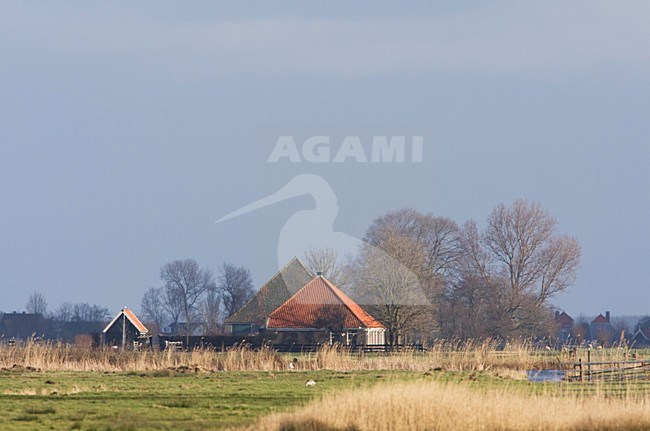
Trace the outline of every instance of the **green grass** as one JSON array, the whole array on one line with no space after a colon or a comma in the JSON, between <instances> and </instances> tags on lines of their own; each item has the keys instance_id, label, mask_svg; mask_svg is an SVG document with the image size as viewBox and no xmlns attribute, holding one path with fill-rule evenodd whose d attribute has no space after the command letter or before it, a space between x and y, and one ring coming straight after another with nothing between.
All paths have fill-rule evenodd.
<instances>
[{"instance_id":1,"label":"green grass","mask_svg":"<svg viewBox=\"0 0 650 431\"><path fill-rule=\"evenodd\" d=\"M380 382L394 380L411 380L427 377L420 373L390 372L353 372L318 371L314 372L231 372L202 374L165 372L147 373L122 373L0 372L0 419L3 429L20 430L53 429L104 430L139 430L146 429L167 430L214 429L249 423L261 415L276 411L292 409L325 392L358 387L365 387ZM306 387L305 382L311 378L318 383L313 387Z\"/></svg>"},{"instance_id":2,"label":"green grass","mask_svg":"<svg viewBox=\"0 0 650 431\"><path fill-rule=\"evenodd\" d=\"M537 384L504 378L481 372L443 372L367 371L345 372L328 371L264 372L233 372L201 373L166 371L143 373L38 372L4 371L0 373L0 420L4 430L46 430L67 429L90 430L180 430L217 429L248 424L263 415L283 410L291 410L326 392L368 387L375 384L394 381L436 380L469 382L472 386L531 392L575 391L586 386L579 384ZM315 387L306 387L305 382L311 378L317 382Z\"/></svg>"}]
</instances>

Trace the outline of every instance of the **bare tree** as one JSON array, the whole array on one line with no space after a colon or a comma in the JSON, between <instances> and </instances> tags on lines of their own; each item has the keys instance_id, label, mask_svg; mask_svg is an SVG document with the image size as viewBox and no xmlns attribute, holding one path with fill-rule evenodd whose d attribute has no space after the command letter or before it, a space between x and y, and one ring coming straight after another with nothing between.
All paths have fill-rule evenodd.
<instances>
[{"instance_id":1,"label":"bare tree","mask_svg":"<svg viewBox=\"0 0 650 431\"><path fill-rule=\"evenodd\" d=\"M383 250L410 270L417 278L421 288L427 296L428 304L426 308L430 315L429 319L419 319L427 325L420 325L420 332L431 337L448 318L442 311L442 307L446 287L456 275L458 262L462 256L462 247L460 239L460 231L458 225L450 219L421 213L410 207L390 212L374 220L366 233L366 242Z\"/></svg>"},{"instance_id":2,"label":"bare tree","mask_svg":"<svg viewBox=\"0 0 650 431\"><path fill-rule=\"evenodd\" d=\"M349 283L349 268L340 261L338 253L334 249L325 247L326 248L312 248L306 251L304 256L304 260L307 267L313 274L321 273L325 277L341 289L345 289Z\"/></svg>"},{"instance_id":3,"label":"bare tree","mask_svg":"<svg viewBox=\"0 0 650 431\"><path fill-rule=\"evenodd\" d=\"M71 320L74 321L99 322L104 321L110 318L110 313L108 308L97 305L91 305L87 303L77 303L73 305L72 311L72 315Z\"/></svg>"},{"instance_id":4,"label":"bare tree","mask_svg":"<svg viewBox=\"0 0 650 431\"><path fill-rule=\"evenodd\" d=\"M141 309L143 318L155 323L159 330L163 328L168 319L164 301L164 295L163 288L156 288L150 287L145 293L141 302Z\"/></svg>"},{"instance_id":5,"label":"bare tree","mask_svg":"<svg viewBox=\"0 0 650 431\"><path fill-rule=\"evenodd\" d=\"M221 321L221 297L215 285L208 288L205 297L200 306L200 313L204 328L204 332L208 335L217 335L219 332L219 328Z\"/></svg>"},{"instance_id":6,"label":"bare tree","mask_svg":"<svg viewBox=\"0 0 650 431\"><path fill-rule=\"evenodd\" d=\"M224 263L221 268L217 286L221 296L226 316L230 316L243 307L254 294L253 285L251 275L249 270L243 267L238 267L228 263Z\"/></svg>"},{"instance_id":7,"label":"bare tree","mask_svg":"<svg viewBox=\"0 0 650 431\"><path fill-rule=\"evenodd\" d=\"M425 282L442 275L448 274L455 268L455 264L460 258L462 254L462 249L459 238L459 227L453 220L443 217L436 217L430 214L423 214L412 208L407 208L390 212L383 216L376 218L367 231L365 240L372 245L384 248L389 254L393 254L390 249L385 246L396 236L410 239L413 245L421 250L421 255L413 255L411 261L404 261L406 256L400 256L402 261L417 274L420 279Z\"/></svg>"},{"instance_id":8,"label":"bare tree","mask_svg":"<svg viewBox=\"0 0 650 431\"><path fill-rule=\"evenodd\" d=\"M72 304L67 302L60 305L52 315L52 318L57 321L65 322L74 321L99 322L107 320L111 317L108 308L93 304L93 305L86 303L78 303Z\"/></svg>"},{"instance_id":9,"label":"bare tree","mask_svg":"<svg viewBox=\"0 0 650 431\"><path fill-rule=\"evenodd\" d=\"M388 336L388 344L395 345L402 342L402 337L408 330L416 328L425 321L430 312L429 301L423 291L416 274L400 262L379 248L367 244L362 247L354 265L353 296L376 318L386 327ZM409 249L408 241L401 238L404 249ZM398 248L392 243L393 251Z\"/></svg>"},{"instance_id":10,"label":"bare tree","mask_svg":"<svg viewBox=\"0 0 650 431\"><path fill-rule=\"evenodd\" d=\"M186 343L189 344L189 336L192 330L194 322L194 315L196 311L196 306L201 297L207 289L214 285L213 275L209 270L200 268L197 262L190 259L178 260L164 265L161 269L160 277L165 282L165 286L170 298L181 304L186 323L185 331L186 339Z\"/></svg>"},{"instance_id":11,"label":"bare tree","mask_svg":"<svg viewBox=\"0 0 650 431\"><path fill-rule=\"evenodd\" d=\"M30 296L26 305L26 309L27 313L46 315L47 311L47 303L45 299L41 293L34 291Z\"/></svg>"},{"instance_id":12,"label":"bare tree","mask_svg":"<svg viewBox=\"0 0 650 431\"><path fill-rule=\"evenodd\" d=\"M496 207L489 216L487 226L481 235L473 222L466 224L464 235L464 248L468 265L476 276L480 277L483 286L492 288L493 300L498 309L493 321L499 324L499 335L506 336L522 332L529 334L532 327L531 320L540 316L540 312L547 308L548 299L569 287L574 282L576 269L580 260L581 249L576 239L568 236L555 234L557 221L537 203L530 203L524 200L516 200L508 207L502 204Z\"/></svg>"},{"instance_id":13,"label":"bare tree","mask_svg":"<svg viewBox=\"0 0 650 431\"><path fill-rule=\"evenodd\" d=\"M73 306L70 302L65 302L58 307L53 313L52 316L54 320L62 322L67 322L72 320L73 312Z\"/></svg>"},{"instance_id":14,"label":"bare tree","mask_svg":"<svg viewBox=\"0 0 650 431\"><path fill-rule=\"evenodd\" d=\"M166 285L163 287L162 298L163 306L165 311L172 323L177 324L179 321L180 317L183 313L184 305L178 290L171 285Z\"/></svg>"}]
</instances>

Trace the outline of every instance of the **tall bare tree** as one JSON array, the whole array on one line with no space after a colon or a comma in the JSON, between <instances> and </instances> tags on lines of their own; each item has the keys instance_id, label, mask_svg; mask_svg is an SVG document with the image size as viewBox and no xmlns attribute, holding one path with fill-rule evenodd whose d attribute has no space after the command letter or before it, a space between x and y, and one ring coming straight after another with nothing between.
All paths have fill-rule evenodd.
<instances>
[{"instance_id":1,"label":"tall bare tree","mask_svg":"<svg viewBox=\"0 0 650 431\"><path fill-rule=\"evenodd\" d=\"M243 267L239 267L225 262L220 269L220 273L218 277L217 288L220 292L224 308L225 315L230 316L243 307L254 294L252 278L249 270Z\"/></svg>"},{"instance_id":2,"label":"tall bare tree","mask_svg":"<svg viewBox=\"0 0 650 431\"><path fill-rule=\"evenodd\" d=\"M426 309L430 315L429 319L419 319L427 325L419 325L421 334L432 337L438 326L448 318L441 312L445 289L452 278L456 276L458 263L462 256L462 247L460 239L460 231L458 225L450 219L421 213L411 207L390 212L374 220L366 233L365 240L371 245L379 248L408 268L418 279L421 289L426 293L428 302Z\"/></svg>"},{"instance_id":3,"label":"tall bare tree","mask_svg":"<svg viewBox=\"0 0 650 431\"><path fill-rule=\"evenodd\" d=\"M403 341L403 337L406 332L415 328L420 328L430 314L430 303L421 286L416 274L392 256L377 247L366 244L362 247L354 264L353 289L352 296L387 328L388 344L395 345ZM402 253L406 254L407 250L416 251L406 238L399 238L403 248ZM394 252L399 248L395 244L390 245Z\"/></svg>"},{"instance_id":4,"label":"tall bare tree","mask_svg":"<svg viewBox=\"0 0 650 431\"><path fill-rule=\"evenodd\" d=\"M324 248L312 248L306 251L304 255L304 261L308 269L315 275L319 272L338 287L345 290L349 283L349 269L341 260L336 250L326 247Z\"/></svg>"},{"instance_id":5,"label":"tall bare tree","mask_svg":"<svg viewBox=\"0 0 650 431\"><path fill-rule=\"evenodd\" d=\"M200 312L202 321L204 328L204 332L208 335L217 335L219 332L219 328L221 321L221 297L215 285L213 285L207 289L205 296L200 306Z\"/></svg>"},{"instance_id":6,"label":"tall bare tree","mask_svg":"<svg viewBox=\"0 0 650 431\"><path fill-rule=\"evenodd\" d=\"M184 306L180 295L177 289L170 285L166 285L162 288L163 290L162 295L163 307L171 322L171 323L178 324L180 317L183 313Z\"/></svg>"},{"instance_id":7,"label":"tall bare tree","mask_svg":"<svg viewBox=\"0 0 650 431\"><path fill-rule=\"evenodd\" d=\"M207 289L214 285L213 273L207 269L200 268L197 262L191 259L185 260L177 260L164 265L161 269L160 274L161 279L165 282L166 293L171 301L182 307L183 314L185 318L185 329L186 343L189 344L189 337L195 323L194 316L196 313L196 307L201 297Z\"/></svg>"},{"instance_id":8,"label":"tall bare tree","mask_svg":"<svg viewBox=\"0 0 650 431\"><path fill-rule=\"evenodd\" d=\"M47 303L45 299L41 293L34 291L30 296L26 305L26 309L27 313L46 315L47 311Z\"/></svg>"},{"instance_id":9,"label":"tall bare tree","mask_svg":"<svg viewBox=\"0 0 650 431\"><path fill-rule=\"evenodd\" d=\"M144 319L154 322L158 329L160 331L168 320L168 317L164 301L164 295L163 288L158 288L150 287L145 293L141 302L141 311Z\"/></svg>"},{"instance_id":10,"label":"tall bare tree","mask_svg":"<svg viewBox=\"0 0 650 431\"><path fill-rule=\"evenodd\" d=\"M576 270L580 260L581 248L575 238L556 233L557 221L538 203L531 203L525 200L516 200L509 206L500 203L490 214L485 231L480 235L474 223L467 223L464 235L464 248L470 266L476 276L480 277L483 285L492 289L493 300L497 307L497 315L494 320L499 326L496 331L504 337L522 332L527 333L534 329L534 320L549 314L548 299L556 294L565 290L575 281Z\"/></svg>"}]
</instances>

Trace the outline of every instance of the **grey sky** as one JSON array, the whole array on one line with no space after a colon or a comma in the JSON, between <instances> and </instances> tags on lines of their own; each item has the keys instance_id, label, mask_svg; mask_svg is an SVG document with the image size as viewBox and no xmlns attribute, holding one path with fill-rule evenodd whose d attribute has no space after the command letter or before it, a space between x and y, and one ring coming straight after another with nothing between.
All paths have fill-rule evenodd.
<instances>
[{"instance_id":1,"label":"grey sky","mask_svg":"<svg viewBox=\"0 0 650 431\"><path fill-rule=\"evenodd\" d=\"M334 229L360 238L373 217L406 205L462 222L471 217L483 223L493 206L521 197L539 201L559 219L561 231L577 236L584 250L577 286L554 302L573 314L595 314L610 308L614 314L649 314L648 245L650 134L650 5L645 2L566 2L434 3L363 3L315 8L296 1L284 4L197 2L191 7L174 2L155 2L155 12L129 2L103 3L0 2L0 311L22 310L31 290L40 290L53 308L64 301L94 301L115 310L124 304L136 309L146 288L157 285L159 267L172 259L191 257L214 269L224 260L251 267L258 285L276 270L277 237L285 221L296 211L314 206L307 197L297 198L218 225L215 219L277 190L299 173L314 173L326 179L336 193L340 210ZM269 164L265 162L280 134L297 136L328 135L335 141L346 135L423 135L426 141L422 164Z\"/></svg>"}]
</instances>

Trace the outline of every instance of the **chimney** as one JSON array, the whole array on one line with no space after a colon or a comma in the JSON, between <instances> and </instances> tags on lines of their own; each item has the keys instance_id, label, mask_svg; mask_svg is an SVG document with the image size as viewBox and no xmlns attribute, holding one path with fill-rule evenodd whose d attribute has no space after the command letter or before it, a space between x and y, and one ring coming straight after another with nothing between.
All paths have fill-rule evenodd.
<instances>
[{"instance_id":1,"label":"chimney","mask_svg":"<svg viewBox=\"0 0 650 431\"><path fill-rule=\"evenodd\" d=\"M559 311L555 311L555 318L558 319L560 314L560 313Z\"/></svg>"},{"instance_id":2,"label":"chimney","mask_svg":"<svg viewBox=\"0 0 650 431\"><path fill-rule=\"evenodd\" d=\"M606 311L605 317L608 322L610 322L610 311Z\"/></svg>"},{"instance_id":3,"label":"chimney","mask_svg":"<svg viewBox=\"0 0 650 431\"><path fill-rule=\"evenodd\" d=\"M322 271L317 271L317 276L322 276L323 275Z\"/></svg>"}]
</instances>

